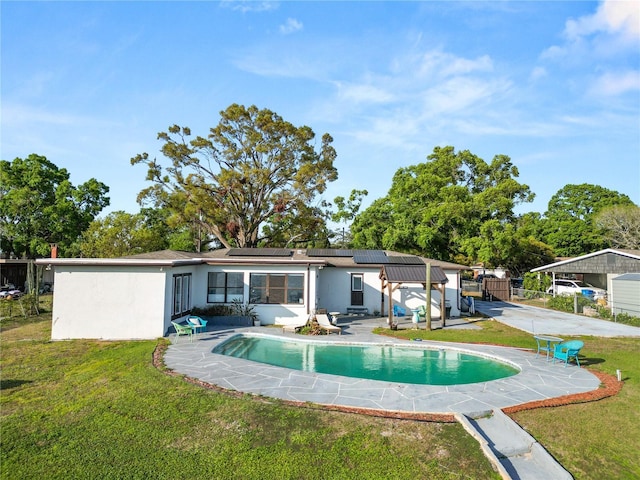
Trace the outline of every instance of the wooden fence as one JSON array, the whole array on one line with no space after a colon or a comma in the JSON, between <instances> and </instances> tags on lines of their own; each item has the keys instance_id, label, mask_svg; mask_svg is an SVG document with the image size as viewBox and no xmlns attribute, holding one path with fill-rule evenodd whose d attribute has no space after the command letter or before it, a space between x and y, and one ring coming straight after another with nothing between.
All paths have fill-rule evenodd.
<instances>
[{"instance_id":1,"label":"wooden fence","mask_svg":"<svg viewBox=\"0 0 640 480\"><path fill-rule=\"evenodd\" d=\"M503 279L491 278L484 278L482 282L482 296L483 300L495 300L510 301L510 280L507 278Z\"/></svg>"}]
</instances>

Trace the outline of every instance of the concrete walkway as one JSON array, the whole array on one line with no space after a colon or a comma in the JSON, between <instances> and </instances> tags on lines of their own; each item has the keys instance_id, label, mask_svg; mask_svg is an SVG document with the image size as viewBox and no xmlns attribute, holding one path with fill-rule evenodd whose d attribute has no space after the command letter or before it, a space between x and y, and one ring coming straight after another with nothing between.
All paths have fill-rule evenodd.
<instances>
[{"instance_id":1,"label":"concrete walkway","mask_svg":"<svg viewBox=\"0 0 640 480\"><path fill-rule=\"evenodd\" d=\"M611 321L598 319L531 306L499 301L488 302L476 301L476 311L495 319L512 327L534 334L543 334L565 336L572 336L625 337L640 337L640 328L622 324Z\"/></svg>"}]
</instances>

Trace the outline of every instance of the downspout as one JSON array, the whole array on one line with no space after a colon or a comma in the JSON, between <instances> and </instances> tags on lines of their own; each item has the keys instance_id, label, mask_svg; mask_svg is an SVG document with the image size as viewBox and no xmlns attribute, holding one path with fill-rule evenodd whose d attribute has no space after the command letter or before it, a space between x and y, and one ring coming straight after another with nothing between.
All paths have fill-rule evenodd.
<instances>
[{"instance_id":1,"label":"downspout","mask_svg":"<svg viewBox=\"0 0 640 480\"><path fill-rule=\"evenodd\" d=\"M306 309L306 313L308 317L310 313L310 264L307 264L307 283L306 296L306 300L305 302L307 306ZM317 289L317 284L318 282L316 280L316 287Z\"/></svg>"}]
</instances>

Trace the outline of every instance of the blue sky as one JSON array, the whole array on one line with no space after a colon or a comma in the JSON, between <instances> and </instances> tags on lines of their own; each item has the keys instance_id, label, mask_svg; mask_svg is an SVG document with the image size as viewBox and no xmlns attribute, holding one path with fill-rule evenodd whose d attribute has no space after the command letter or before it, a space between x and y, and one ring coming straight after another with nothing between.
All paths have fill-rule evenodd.
<instances>
[{"instance_id":1,"label":"blue sky","mask_svg":"<svg viewBox=\"0 0 640 480\"><path fill-rule=\"evenodd\" d=\"M144 166L130 166L130 158L143 151L161 158L156 134L173 124L190 127L194 135L204 135L219 122L219 112L234 102L271 109L295 125L309 125L320 139L325 131L334 137L339 177L323 196L327 201L356 189L369 190L365 205L386 194L397 168L422 163L437 145L466 149L488 161L498 154L508 155L520 171L520 181L530 186L537 199L518 208L517 212L545 212L549 198L567 183L593 183L624 193L640 205L640 1L429 2L126 2L1 2L1 159L10 160L37 152L70 172L74 185L94 177L110 186L111 206L102 213L118 210L137 212L136 194L146 186Z\"/></svg>"}]
</instances>

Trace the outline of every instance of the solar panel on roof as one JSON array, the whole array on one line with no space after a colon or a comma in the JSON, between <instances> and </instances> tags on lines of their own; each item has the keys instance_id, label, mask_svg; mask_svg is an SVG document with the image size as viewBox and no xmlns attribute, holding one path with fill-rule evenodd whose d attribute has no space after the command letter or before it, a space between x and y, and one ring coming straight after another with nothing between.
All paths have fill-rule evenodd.
<instances>
[{"instance_id":1,"label":"solar panel on roof","mask_svg":"<svg viewBox=\"0 0 640 480\"><path fill-rule=\"evenodd\" d=\"M253 256L266 257L264 256L273 257L287 257L292 255L292 250L288 249L280 248L231 248L227 254L229 256Z\"/></svg>"},{"instance_id":2,"label":"solar panel on roof","mask_svg":"<svg viewBox=\"0 0 640 480\"><path fill-rule=\"evenodd\" d=\"M423 265L424 261L420 257L414 256L387 256L388 263L393 264L416 265Z\"/></svg>"},{"instance_id":3,"label":"solar panel on roof","mask_svg":"<svg viewBox=\"0 0 640 480\"><path fill-rule=\"evenodd\" d=\"M380 250L373 250L369 251L365 250L361 250L354 253L353 257L355 264L384 264L388 263L388 258L384 252Z\"/></svg>"},{"instance_id":4,"label":"solar panel on roof","mask_svg":"<svg viewBox=\"0 0 640 480\"><path fill-rule=\"evenodd\" d=\"M349 257L353 256L353 251L349 249L324 249L315 248L307 250L307 256L312 257Z\"/></svg>"}]
</instances>

